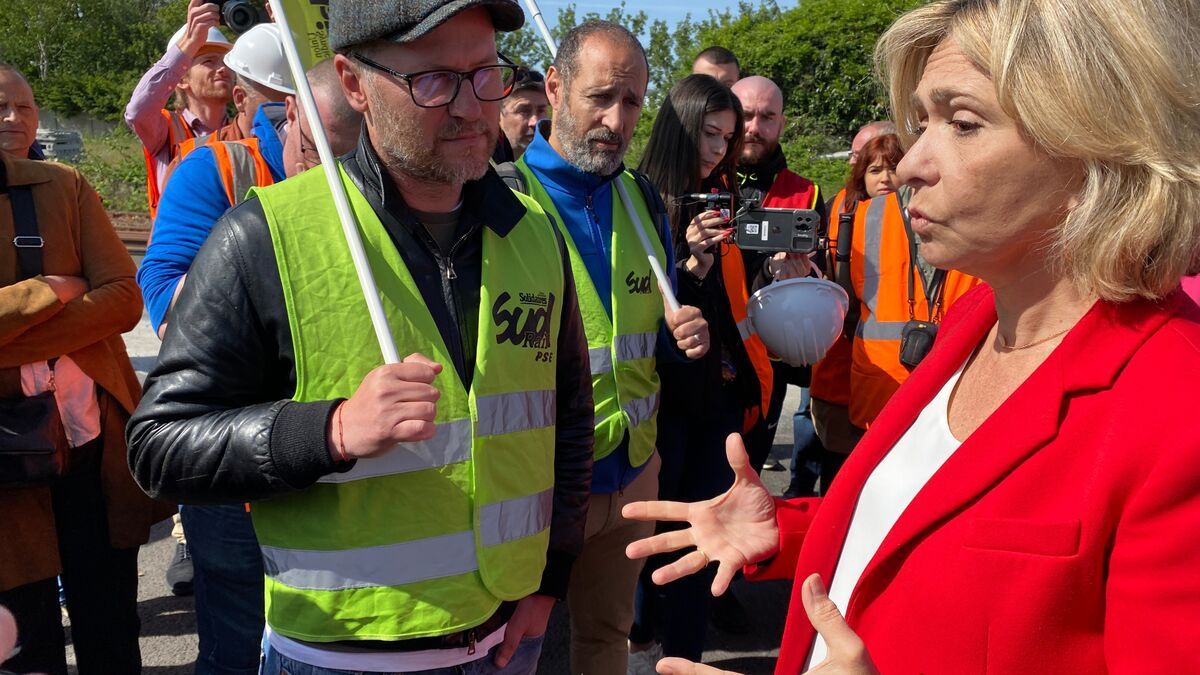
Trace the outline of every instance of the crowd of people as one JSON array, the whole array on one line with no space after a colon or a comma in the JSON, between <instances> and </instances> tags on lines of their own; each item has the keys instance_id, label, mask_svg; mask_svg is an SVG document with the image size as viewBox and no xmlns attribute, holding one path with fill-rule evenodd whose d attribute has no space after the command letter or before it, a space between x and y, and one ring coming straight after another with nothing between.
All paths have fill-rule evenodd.
<instances>
[{"instance_id":1,"label":"crowd of people","mask_svg":"<svg viewBox=\"0 0 1200 675\"><path fill-rule=\"evenodd\" d=\"M637 170L624 163L651 79L644 47L624 26L594 19L569 28L544 76L497 53L496 35L526 22L516 0L329 1L328 43L335 55L294 78L277 24L258 23L231 42L221 30L218 5L190 0L187 21L133 91L124 118L143 146L152 232L144 260L135 266L85 176L41 157L33 90L18 69L0 65L0 234L0 371L0 647L0 669L66 675L64 610L80 674L140 673L137 553L153 525L175 515L175 553L165 579L174 594L195 596L199 673L536 673L551 608L564 601L570 613L570 672L585 675L725 672L701 664L708 624L745 631L747 612L729 589L733 578L796 580L776 672L1188 672L1200 670L1190 639L1200 605L1200 449L1186 391L1200 374L1200 309L1185 291L1200 265L1200 49L1189 38L1200 17L1175 0L1129 6L1098 0L1102 13L1067 0L934 0L897 18L874 54L895 120L867 122L853 136L845 186L832 196L787 167L785 94L772 79L744 72L733 50L710 46L664 95ZM836 284L848 307L839 333L816 363L789 363L770 348L751 320L757 297L817 277ZM824 243L811 252L738 247L737 220L745 205L814 214ZM789 386L802 388L787 493L775 499L762 484ZM146 309L162 344L155 366L140 384L121 339ZM334 190L343 191L359 237L348 243ZM298 89L311 89L319 121L300 104ZM319 165L327 142L338 168ZM806 331L804 309L785 319Z\"/></svg>"}]
</instances>

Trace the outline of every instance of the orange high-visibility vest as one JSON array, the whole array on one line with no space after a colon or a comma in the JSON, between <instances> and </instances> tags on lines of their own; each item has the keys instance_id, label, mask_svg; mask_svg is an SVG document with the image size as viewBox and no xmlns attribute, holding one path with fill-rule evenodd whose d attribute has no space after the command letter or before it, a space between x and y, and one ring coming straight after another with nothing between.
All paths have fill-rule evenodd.
<instances>
[{"instance_id":1,"label":"orange high-visibility vest","mask_svg":"<svg viewBox=\"0 0 1200 675\"><path fill-rule=\"evenodd\" d=\"M773 371L767 350L748 318L747 307L749 296L745 269L741 251L734 243L722 242L720 248L721 271L730 309L747 353L755 372L759 385L761 400L755 405L747 408L744 414L743 432L749 431L766 413L769 407L773 385Z\"/></svg>"},{"instance_id":2,"label":"orange high-visibility vest","mask_svg":"<svg viewBox=\"0 0 1200 675\"><path fill-rule=\"evenodd\" d=\"M195 138L195 134L183 118L180 112L164 109L160 111L167 122L168 135L166 144L169 154L168 162L177 156L179 145ZM161 198L161 192L157 166L154 158L143 145L147 176L147 196L149 211L151 218L155 217L158 204Z\"/></svg>"},{"instance_id":3,"label":"orange high-visibility vest","mask_svg":"<svg viewBox=\"0 0 1200 675\"><path fill-rule=\"evenodd\" d=\"M731 311L758 379L761 399L760 405L751 410L747 410L744 421L744 431L748 431L768 413L774 384L774 371L769 353L747 318L747 307L749 292L743 258L740 249L733 243L723 243L721 247L721 261L726 293ZM761 207L768 208L813 209L820 198L819 189L815 184L785 168L778 173L770 188L763 197Z\"/></svg>"},{"instance_id":4,"label":"orange high-visibility vest","mask_svg":"<svg viewBox=\"0 0 1200 675\"><path fill-rule=\"evenodd\" d=\"M223 141L211 144L220 177L231 207L241 203L251 188L273 186L274 180L269 167L259 148L258 139L253 137L237 141Z\"/></svg>"},{"instance_id":5,"label":"orange high-visibility vest","mask_svg":"<svg viewBox=\"0 0 1200 675\"><path fill-rule=\"evenodd\" d=\"M257 138L252 137L236 141L223 141L207 144L212 150L225 194L231 207L241 203L251 187L264 187L272 185L274 181L269 166L261 153ZM179 156L172 164L172 169L178 165ZM153 240L153 225L148 242Z\"/></svg>"},{"instance_id":6,"label":"orange high-visibility vest","mask_svg":"<svg viewBox=\"0 0 1200 675\"><path fill-rule=\"evenodd\" d=\"M939 321L956 300L980 282L977 278L951 270L944 279L941 307L930 312L922 274L911 265L909 244L897 193L892 193L859 203L855 216L850 268L853 287L860 301L861 313L852 346L849 412L851 422L862 429L868 428L890 398L909 375L909 369L899 362L900 341L903 327L911 319ZM908 294L908 278L914 277L914 295L911 313Z\"/></svg>"},{"instance_id":7,"label":"orange high-visibility vest","mask_svg":"<svg viewBox=\"0 0 1200 675\"><path fill-rule=\"evenodd\" d=\"M850 382L851 343L845 336L839 336L833 345L822 359L813 365L810 388L810 396L826 402L847 407L851 396ZM834 198L830 212L827 239L829 247L827 278L836 279L837 272L835 259L837 238L839 234L839 217L843 209L846 193L844 187Z\"/></svg>"}]
</instances>

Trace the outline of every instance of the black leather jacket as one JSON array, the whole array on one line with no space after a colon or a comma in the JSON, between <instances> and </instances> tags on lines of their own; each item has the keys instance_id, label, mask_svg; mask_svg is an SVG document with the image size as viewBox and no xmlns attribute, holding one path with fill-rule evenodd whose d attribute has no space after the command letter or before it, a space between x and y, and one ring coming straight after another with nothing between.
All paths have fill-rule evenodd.
<instances>
[{"instance_id":1,"label":"black leather jacket","mask_svg":"<svg viewBox=\"0 0 1200 675\"><path fill-rule=\"evenodd\" d=\"M145 395L128 426L129 462L137 482L151 496L187 503L232 503L260 500L305 489L324 475L353 467L332 462L326 441L330 416L338 401L295 402L295 356L276 259L261 203L252 198L220 218L192 265L155 366L146 381ZM493 171L465 186L459 238L444 258L422 225L416 222L364 133L356 150L342 159L345 169L379 215L412 274L451 352L455 369L468 387L474 370L483 226L503 236L524 216L525 209ZM561 241L566 279L557 360L558 391L554 505L547 565L540 592L563 599L570 567L582 547L591 475L594 413L587 345L566 250Z\"/></svg>"}]
</instances>

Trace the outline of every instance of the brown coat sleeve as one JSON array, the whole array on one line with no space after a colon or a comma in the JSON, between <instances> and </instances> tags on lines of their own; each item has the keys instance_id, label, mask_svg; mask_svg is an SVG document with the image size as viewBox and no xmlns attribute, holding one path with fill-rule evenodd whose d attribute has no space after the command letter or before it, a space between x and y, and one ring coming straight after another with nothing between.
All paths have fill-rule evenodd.
<instances>
[{"instance_id":1,"label":"brown coat sleeve","mask_svg":"<svg viewBox=\"0 0 1200 675\"><path fill-rule=\"evenodd\" d=\"M27 330L57 314L64 306L59 300L49 284L39 277L21 281L0 287L0 346L6 345Z\"/></svg>"},{"instance_id":2,"label":"brown coat sleeve","mask_svg":"<svg viewBox=\"0 0 1200 675\"><path fill-rule=\"evenodd\" d=\"M34 186L34 196L42 235L46 240L44 267L46 273L84 277L92 290L63 306L54 300L59 309L40 307L46 304L44 292L53 293L42 279L33 279L22 283L39 290L27 292L21 304L14 304L8 312L0 305L0 338L9 337L7 341L0 340L0 368L10 368L71 353L111 336L128 331L136 325L141 315L141 295L134 278L136 267L116 234L95 190L77 172L72 172L73 182L55 181ZM3 330L21 314L30 316L23 330ZM10 225L12 214L0 214Z\"/></svg>"}]
</instances>

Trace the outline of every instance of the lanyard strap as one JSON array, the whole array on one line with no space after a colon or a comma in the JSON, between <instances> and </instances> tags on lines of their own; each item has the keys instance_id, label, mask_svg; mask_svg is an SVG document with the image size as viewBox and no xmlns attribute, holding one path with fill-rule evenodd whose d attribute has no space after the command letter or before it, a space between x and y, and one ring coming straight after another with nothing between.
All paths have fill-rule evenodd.
<instances>
[{"instance_id":1,"label":"lanyard strap","mask_svg":"<svg viewBox=\"0 0 1200 675\"><path fill-rule=\"evenodd\" d=\"M37 217L33 202L32 191L28 185L16 186L8 186L6 168L0 161L0 193L8 193L13 218L14 236L12 243L16 250L22 280L43 274L43 261L42 250L44 242L39 233Z\"/></svg>"},{"instance_id":2,"label":"lanyard strap","mask_svg":"<svg viewBox=\"0 0 1200 675\"><path fill-rule=\"evenodd\" d=\"M909 251L909 273L907 277L907 282L909 313L909 320L915 320L915 276L922 274L917 260L919 254L915 237L911 229L910 218L907 208L902 206L901 210ZM933 276L928 284L922 284L927 304L929 323L938 323L941 318L944 292L944 283L947 273L944 269L935 269Z\"/></svg>"}]
</instances>

